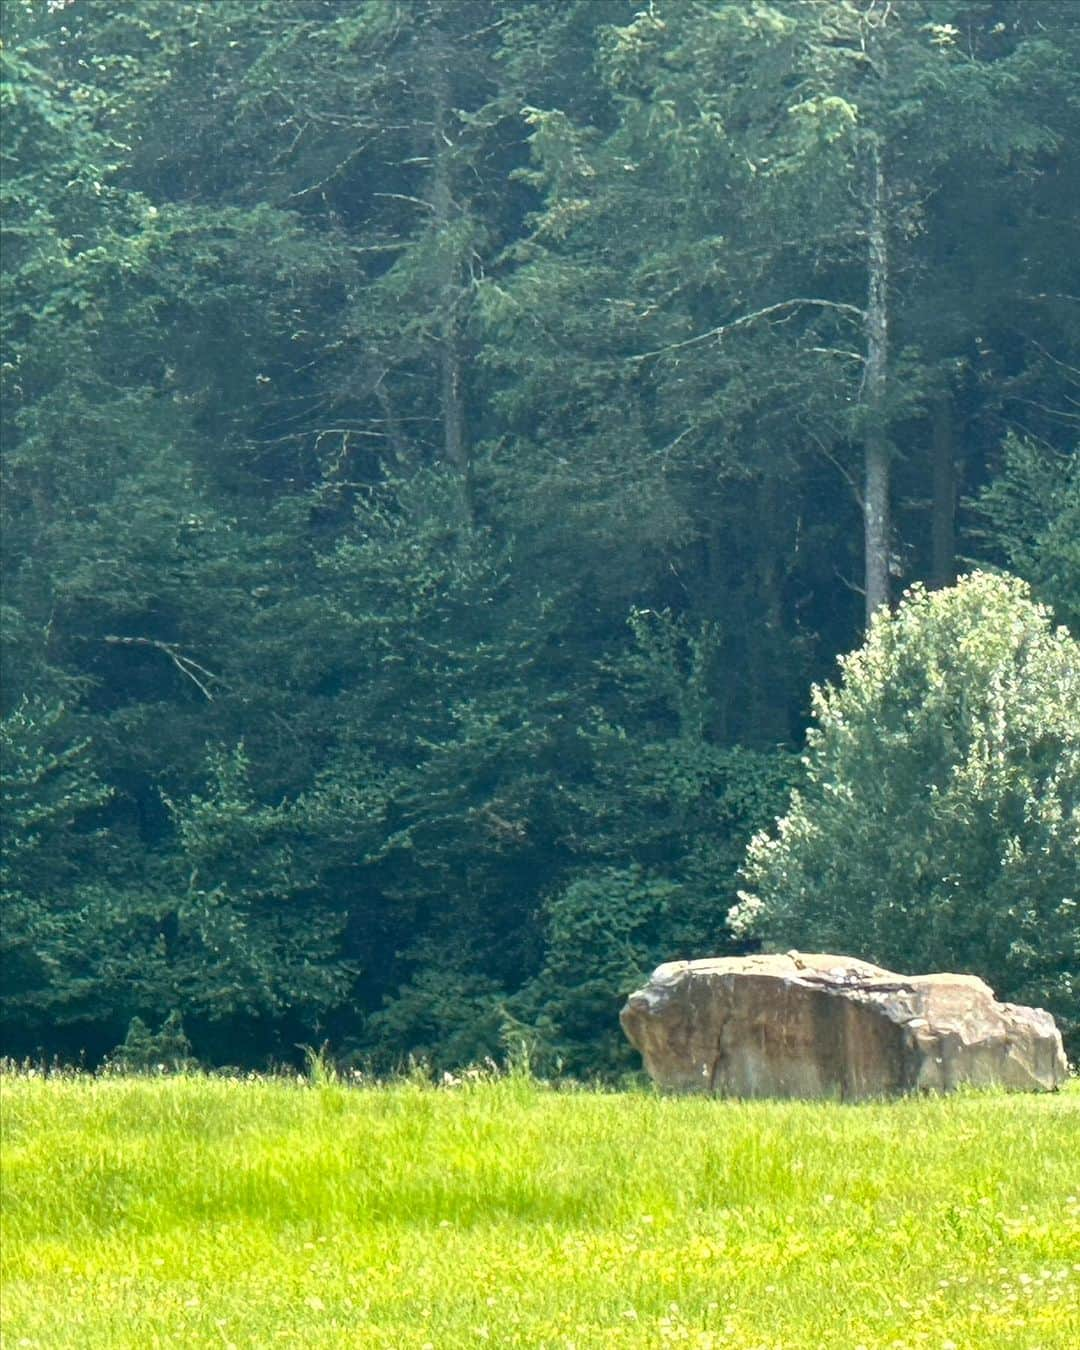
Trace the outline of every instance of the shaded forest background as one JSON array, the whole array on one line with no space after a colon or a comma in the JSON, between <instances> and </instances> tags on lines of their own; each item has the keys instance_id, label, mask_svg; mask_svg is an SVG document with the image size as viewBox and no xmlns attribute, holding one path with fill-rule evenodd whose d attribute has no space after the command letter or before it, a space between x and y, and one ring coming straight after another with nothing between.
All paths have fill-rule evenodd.
<instances>
[{"instance_id":1,"label":"shaded forest background","mask_svg":"<svg viewBox=\"0 0 1080 1350\"><path fill-rule=\"evenodd\" d=\"M917 580L945 588L973 564L1011 569L1080 633L1080 11L1065 0L604 0L7 0L2 9L4 753L3 1051L101 1057L137 1019L184 1030L204 1062L254 1065L324 1040L386 1068L411 1053L448 1067L526 1040L540 1060L584 1073L628 1066L617 1032L619 999L659 960L737 950L726 922L748 840L785 810L810 712L810 688L861 642L867 613Z\"/></svg>"}]
</instances>

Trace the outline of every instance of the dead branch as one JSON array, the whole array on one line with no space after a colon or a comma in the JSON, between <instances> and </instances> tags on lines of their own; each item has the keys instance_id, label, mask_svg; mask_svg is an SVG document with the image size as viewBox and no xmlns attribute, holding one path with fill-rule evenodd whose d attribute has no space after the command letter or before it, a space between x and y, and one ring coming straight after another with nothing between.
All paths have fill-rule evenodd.
<instances>
[{"instance_id":1,"label":"dead branch","mask_svg":"<svg viewBox=\"0 0 1080 1350\"><path fill-rule=\"evenodd\" d=\"M630 357L631 361L638 362L687 348L714 339L718 341L733 331L770 316L800 307L811 306L829 309L854 316L860 321L866 321L866 312L860 307L852 304L816 298L794 298L767 306L686 340Z\"/></svg>"},{"instance_id":2,"label":"dead branch","mask_svg":"<svg viewBox=\"0 0 1080 1350\"><path fill-rule=\"evenodd\" d=\"M219 677L180 651L178 645L144 637L131 637L112 635L105 635L104 641L111 644L152 647L165 653L177 668L196 685L208 701L213 701L213 697L200 675L207 680L215 680Z\"/></svg>"}]
</instances>

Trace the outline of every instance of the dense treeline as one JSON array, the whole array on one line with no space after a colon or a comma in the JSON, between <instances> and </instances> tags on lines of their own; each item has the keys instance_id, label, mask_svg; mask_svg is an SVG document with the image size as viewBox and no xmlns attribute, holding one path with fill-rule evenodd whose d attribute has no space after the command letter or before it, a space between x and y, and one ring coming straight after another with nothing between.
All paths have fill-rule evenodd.
<instances>
[{"instance_id":1,"label":"dense treeline","mask_svg":"<svg viewBox=\"0 0 1080 1350\"><path fill-rule=\"evenodd\" d=\"M105 1054L135 1024L182 1025L204 1060L252 1063L322 1039L387 1065L412 1052L444 1065L497 1053L507 1037L582 1072L627 1064L614 1029L619 997L656 960L737 949L728 922L748 841L783 813L798 777L812 688L861 640L866 618L916 580L946 588L974 562L1015 571L1075 634L1080 617L1080 249L1080 15L1067 0L652 0L353 0L10 0L2 7L4 754L3 1048L10 1053ZM1057 776L1059 869L1045 883L1059 925L1039 987L1064 1017L1080 963L1067 828L1076 829L1076 782ZM971 926L934 956L1001 977ZM1065 648L1057 709L1076 695L1075 647ZM1053 745L1075 750L1075 706L1067 706Z\"/></svg>"}]
</instances>

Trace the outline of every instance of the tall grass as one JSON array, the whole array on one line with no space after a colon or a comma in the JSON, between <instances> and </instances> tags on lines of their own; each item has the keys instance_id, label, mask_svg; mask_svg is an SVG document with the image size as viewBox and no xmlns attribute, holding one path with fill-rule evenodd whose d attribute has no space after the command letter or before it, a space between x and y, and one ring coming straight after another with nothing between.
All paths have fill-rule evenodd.
<instances>
[{"instance_id":1,"label":"tall grass","mask_svg":"<svg viewBox=\"0 0 1080 1350\"><path fill-rule=\"evenodd\" d=\"M1019 1350L1080 1346L1080 1090L1049 1096L971 1095L851 1106L664 1098L647 1093L556 1092L517 1074L436 1088L414 1080L381 1087L279 1080L48 1078L7 1075L2 1079L3 1159L2 1327L4 1347L433 1347L719 1347Z\"/></svg>"}]
</instances>

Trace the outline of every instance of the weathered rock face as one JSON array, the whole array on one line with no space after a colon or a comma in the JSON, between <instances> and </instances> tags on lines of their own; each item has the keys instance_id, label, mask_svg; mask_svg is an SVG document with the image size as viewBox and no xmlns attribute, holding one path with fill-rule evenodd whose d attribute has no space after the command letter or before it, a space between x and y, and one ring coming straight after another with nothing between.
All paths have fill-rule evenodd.
<instances>
[{"instance_id":1,"label":"weathered rock face","mask_svg":"<svg viewBox=\"0 0 1080 1350\"><path fill-rule=\"evenodd\" d=\"M921 1090L945 1092L963 1084L1023 1090L1053 1090L1065 1079L1067 1068L1061 1037L1049 1012L995 1001L991 988L976 977L956 974L900 975L850 957L792 953L676 962L658 966L646 987L630 996L620 1015L623 1028L656 1084L668 1090L740 1097L860 1098Z\"/></svg>"}]
</instances>

